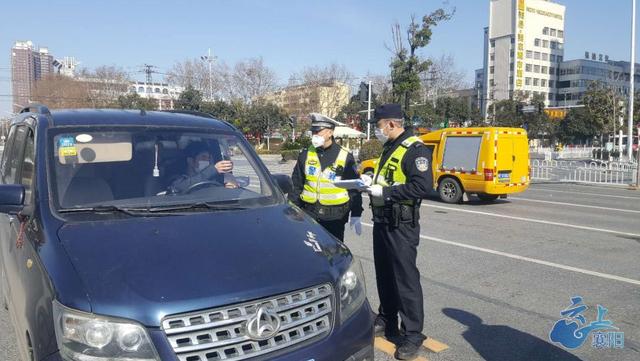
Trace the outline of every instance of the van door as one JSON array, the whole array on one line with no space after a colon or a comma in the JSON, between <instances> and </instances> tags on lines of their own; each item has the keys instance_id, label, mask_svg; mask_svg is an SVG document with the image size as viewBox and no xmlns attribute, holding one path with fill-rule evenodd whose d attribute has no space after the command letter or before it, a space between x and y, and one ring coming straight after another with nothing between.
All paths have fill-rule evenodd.
<instances>
[{"instance_id":1,"label":"van door","mask_svg":"<svg viewBox=\"0 0 640 361\"><path fill-rule=\"evenodd\" d=\"M511 178L513 183L524 183L528 181L529 153L528 139L526 135L514 135L512 139L513 145L513 159L512 174Z\"/></svg>"},{"instance_id":2,"label":"van door","mask_svg":"<svg viewBox=\"0 0 640 361\"><path fill-rule=\"evenodd\" d=\"M497 180L498 184L508 184L513 183L513 166L514 162L513 153L513 136L506 134L498 134L497 155L497 173L495 176Z\"/></svg>"}]
</instances>

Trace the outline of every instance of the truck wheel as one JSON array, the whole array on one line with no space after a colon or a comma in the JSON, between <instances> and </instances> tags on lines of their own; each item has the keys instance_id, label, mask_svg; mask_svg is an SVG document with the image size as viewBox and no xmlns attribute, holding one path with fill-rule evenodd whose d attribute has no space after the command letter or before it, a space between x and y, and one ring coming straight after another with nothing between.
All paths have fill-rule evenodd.
<instances>
[{"instance_id":1,"label":"truck wheel","mask_svg":"<svg viewBox=\"0 0 640 361\"><path fill-rule=\"evenodd\" d=\"M497 195L489 194L483 193L476 194L480 200L489 202L491 201L495 201L497 198L498 200L499 195Z\"/></svg>"},{"instance_id":2,"label":"truck wheel","mask_svg":"<svg viewBox=\"0 0 640 361\"><path fill-rule=\"evenodd\" d=\"M438 192L440 197L444 202L452 204L461 202L463 196L463 192L462 188L460 184L456 179L450 178L446 178L441 180L438 186Z\"/></svg>"}]
</instances>

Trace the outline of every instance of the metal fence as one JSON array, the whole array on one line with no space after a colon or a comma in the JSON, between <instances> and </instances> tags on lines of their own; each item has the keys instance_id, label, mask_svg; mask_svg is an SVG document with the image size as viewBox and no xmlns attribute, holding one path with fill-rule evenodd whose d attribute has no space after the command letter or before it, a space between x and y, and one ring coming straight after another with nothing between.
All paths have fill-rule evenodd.
<instances>
[{"instance_id":1,"label":"metal fence","mask_svg":"<svg viewBox=\"0 0 640 361\"><path fill-rule=\"evenodd\" d=\"M597 161L573 161L551 160L539 160L535 159L530 161L531 171L531 177L533 180L571 182L597 184L624 185L635 183L637 175L637 164L628 163Z\"/></svg>"},{"instance_id":2,"label":"metal fence","mask_svg":"<svg viewBox=\"0 0 640 361\"><path fill-rule=\"evenodd\" d=\"M542 147L530 148L530 153L536 154L545 159L546 160L564 160L592 158L595 150L597 150L601 148L593 147L580 146L578 147L568 147L561 150L556 150L553 148L546 147Z\"/></svg>"}]
</instances>

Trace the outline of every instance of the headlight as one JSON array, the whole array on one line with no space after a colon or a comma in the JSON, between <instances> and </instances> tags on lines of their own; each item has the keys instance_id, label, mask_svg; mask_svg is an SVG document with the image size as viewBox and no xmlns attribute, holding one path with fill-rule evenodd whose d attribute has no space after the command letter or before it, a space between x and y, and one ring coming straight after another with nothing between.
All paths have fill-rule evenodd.
<instances>
[{"instance_id":1,"label":"headlight","mask_svg":"<svg viewBox=\"0 0 640 361\"><path fill-rule=\"evenodd\" d=\"M342 275L340 282L340 318L341 324L354 314L354 312L358 310L366 298L366 290L364 277L360 261L354 259L348 270Z\"/></svg>"},{"instance_id":2,"label":"headlight","mask_svg":"<svg viewBox=\"0 0 640 361\"><path fill-rule=\"evenodd\" d=\"M95 315L67 308L56 301L53 302L55 332L58 345L61 354L65 360L82 361L110 361L115 359L125 361L158 361L159 359L146 331L141 325L124 320Z\"/></svg>"}]
</instances>

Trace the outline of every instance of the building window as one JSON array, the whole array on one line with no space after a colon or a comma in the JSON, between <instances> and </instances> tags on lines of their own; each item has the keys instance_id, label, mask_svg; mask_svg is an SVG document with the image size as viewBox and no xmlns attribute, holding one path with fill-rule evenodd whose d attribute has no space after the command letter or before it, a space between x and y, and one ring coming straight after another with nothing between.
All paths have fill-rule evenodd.
<instances>
[{"instance_id":1,"label":"building window","mask_svg":"<svg viewBox=\"0 0 640 361\"><path fill-rule=\"evenodd\" d=\"M544 40L542 41L542 45L544 48L548 48L549 46L549 42L548 40Z\"/></svg>"},{"instance_id":2,"label":"building window","mask_svg":"<svg viewBox=\"0 0 640 361\"><path fill-rule=\"evenodd\" d=\"M557 36L556 29L550 29L550 35L554 37Z\"/></svg>"},{"instance_id":3,"label":"building window","mask_svg":"<svg viewBox=\"0 0 640 361\"><path fill-rule=\"evenodd\" d=\"M138 91L139 93L143 93L144 91L144 87L138 87Z\"/></svg>"},{"instance_id":4,"label":"building window","mask_svg":"<svg viewBox=\"0 0 640 361\"><path fill-rule=\"evenodd\" d=\"M549 35L549 29L550 31L549 27L544 27L543 30L543 35Z\"/></svg>"},{"instance_id":5,"label":"building window","mask_svg":"<svg viewBox=\"0 0 640 361\"><path fill-rule=\"evenodd\" d=\"M534 59L536 60L540 60L541 56L541 53L539 52L534 52Z\"/></svg>"},{"instance_id":6,"label":"building window","mask_svg":"<svg viewBox=\"0 0 640 361\"><path fill-rule=\"evenodd\" d=\"M512 50L514 49L510 50L510 57L513 58L514 56L514 50Z\"/></svg>"},{"instance_id":7,"label":"building window","mask_svg":"<svg viewBox=\"0 0 640 361\"><path fill-rule=\"evenodd\" d=\"M541 40L537 38L534 41L534 46L539 47L541 44Z\"/></svg>"},{"instance_id":8,"label":"building window","mask_svg":"<svg viewBox=\"0 0 640 361\"><path fill-rule=\"evenodd\" d=\"M168 89L164 88L162 91L163 94L168 94Z\"/></svg>"},{"instance_id":9,"label":"building window","mask_svg":"<svg viewBox=\"0 0 640 361\"><path fill-rule=\"evenodd\" d=\"M558 55L557 58L557 62L562 62L563 60L563 56Z\"/></svg>"},{"instance_id":10,"label":"building window","mask_svg":"<svg viewBox=\"0 0 640 361\"><path fill-rule=\"evenodd\" d=\"M562 30L558 30L557 35L557 37L562 38L564 38L564 31Z\"/></svg>"},{"instance_id":11,"label":"building window","mask_svg":"<svg viewBox=\"0 0 640 361\"><path fill-rule=\"evenodd\" d=\"M556 69L555 67L549 67L549 74L551 75L555 75Z\"/></svg>"},{"instance_id":12,"label":"building window","mask_svg":"<svg viewBox=\"0 0 640 361\"><path fill-rule=\"evenodd\" d=\"M510 63L510 71L513 71L514 69L514 63Z\"/></svg>"},{"instance_id":13,"label":"building window","mask_svg":"<svg viewBox=\"0 0 640 361\"><path fill-rule=\"evenodd\" d=\"M530 86L531 84L531 79L533 78L527 77L525 79L525 85Z\"/></svg>"},{"instance_id":14,"label":"building window","mask_svg":"<svg viewBox=\"0 0 640 361\"><path fill-rule=\"evenodd\" d=\"M543 53L541 54L541 58L543 61L547 61L548 59L548 55L547 53Z\"/></svg>"},{"instance_id":15,"label":"building window","mask_svg":"<svg viewBox=\"0 0 640 361\"><path fill-rule=\"evenodd\" d=\"M495 40L491 40L490 43L491 48L494 48L495 46Z\"/></svg>"},{"instance_id":16,"label":"building window","mask_svg":"<svg viewBox=\"0 0 640 361\"><path fill-rule=\"evenodd\" d=\"M495 54L493 53L491 53L490 58L491 61L494 61L495 59Z\"/></svg>"},{"instance_id":17,"label":"building window","mask_svg":"<svg viewBox=\"0 0 640 361\"><path fill-rule=\"evenodd\" d=\"M555 62L556 60L556 55L552 54L550 54L550 60L551 62Z\"/></svg>"},{"instance_id":18,"label":"building window","mask_svg":"<svg viewBox=\"0 0 640 361\"><path fill-rule=\"evenodd\" d=\"M540 73L540 65L534 65L534 72L536 73Z\"/></svg>"},{"instance_id":19,"label":"building window","mask_svg":"<svg viewBox=\"0 0 640 361\"><path fill-rule=\"evenodd\" d=\"M541 80L537 78L533 78L533 85L535 86L539 86L539 81Z\"/></svg>"},{"instance_id":20,"label":"building window","mask_svg":"<svg viewBox=\"0 0 640 361\"><path fill-rule=\"evenodd\" d=\"M564 49L564 44L562 43L558 43L557 45L557 49L562 50Z\"/></svg>"},{"instance_id":21,"label":"building window","mask_svg":"<svg viewBox=\"0 0 640 361\"><path fill-rule=\"evenodd\" d=\"M490 69L490 74L494 74L494 66L491 66Z\"/></svg>"},{"instance_id":22,"label":"building window","mask_svg":"<svg viewBox=\"0 0 640 361\"><path fill-rule=\"evenodd\" d=\"M557 49L557 44L559 44L555 41L551 41L550 46L551 49Z\"/></svg>"},{"instance_id":23,"label":"building window","mask_svg":"<svg viewBox=\"0 0 640 361\"><path fill-rule=\"evenodd\" d=\"M546 87L547 85L547 80L545 79L541 79L541 85L542 87Z\"/></svg>"},{"instance_id":24,"label":"building window","mask_svg":"<svg viewBox=\"0 0 640 361\"><path fill-rule=\"evenodd\" d=\"M156 93L160 93L161 92L160 88L155 88L154 91Z\"/></svg>"},{"instance_id":25,"label":"building window","mask_svg":"<svg viewBox=\"0 0 640 361\"><path fill-rule=\"evenodd\" d=\"M554 94L555 93L549 93L548 96L548 100L553 101L555 97Z\"/></svg>"},{"instance_id":26,"label":"building window","mask_svg":"<svg viewBox=\"0 0 640 361\"><path fill-rule=\"evenodd\" d=\"M549 80L549 87L551 88L555 88L555 81L553 80Z\"/></svg>"},{"instance_id":27,"label":"building window","mask_svg":"<svg viewBox=\"0 0 640 361\"><path fill-rule=\"evenodd\" d=\"M532 64L526 64L525 67L525 71L527 72L531 72L532 70Z\"/></svg>"},{"instance_id":28,"label":"building window","mask_svg":"<svg viewBox=\"0 0 640 361\"><path fill-rule=\"evenodd\" d=\"M533 51L527 50L526 53L526 58L531 59L533 56Z\"/></svg>"},{"instance_id":29,"label":"building window","mask_svg":"<svg viewBox=\"0 0 640 361\"><path fill-rule=\"evenodd\" d=\"M542 66L541 69L541 73L546 74L548 73L548 69L547 66Z\"/></svg>"}]
</instances>

